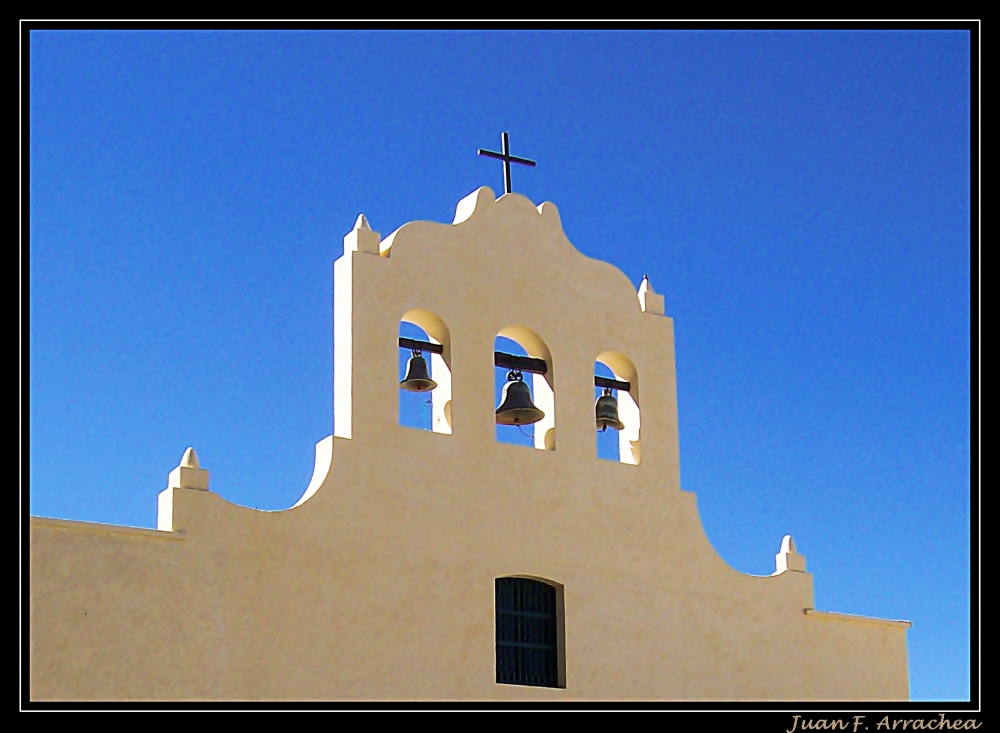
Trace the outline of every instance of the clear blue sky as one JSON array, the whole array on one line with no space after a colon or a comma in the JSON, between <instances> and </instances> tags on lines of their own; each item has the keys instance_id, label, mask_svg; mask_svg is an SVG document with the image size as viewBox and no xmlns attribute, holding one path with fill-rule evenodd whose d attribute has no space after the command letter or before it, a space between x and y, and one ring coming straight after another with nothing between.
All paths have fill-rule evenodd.
<instances>
[{"instance_id":1,"label":"clear blue sky","mask_svg":"<svg viewBox=\"0 0 1000 733\"><path fill-rule=\"evenodd\" d=\"M819 609L914 621L908 636L913 699L967 699L970 693L970 41L967 32L34 32L30 41L30 514L154 527L156 497L187 446L195 446L217 492L233 502L263 509L287 508L299 498L311 475L315 443L332 432L332 263L360 211L384 237L409 220L452 221L456 201L483 184L502 192L501 164L475 155L509 131L513 153L538 160L537 168L514 167L514 191L558 205L567 237L584 253L619 266L637 285L647 272L675 321L683 488L696 493L708 537L726 562L746 573L770 574L782 535L792 533L814 576Z\"/></svg>"}]
</instances>

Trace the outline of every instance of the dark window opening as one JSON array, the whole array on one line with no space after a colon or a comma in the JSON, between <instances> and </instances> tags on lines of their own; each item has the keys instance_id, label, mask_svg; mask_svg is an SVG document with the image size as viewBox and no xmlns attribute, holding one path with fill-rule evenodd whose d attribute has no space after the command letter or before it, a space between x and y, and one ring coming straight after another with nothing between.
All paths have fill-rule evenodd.
<instances>
[{"instance_id":1,"label":"dark window opening","mask_svg":"<svg viewBox=\"0 0 1000 733\"><path fill-rule=\"evenodd\" d=\"M496 604L496 677L498 683L552 687L558 687L556 588L545 583L526 578L498 578L495 582Z\"/></svg>"}]
</instances>

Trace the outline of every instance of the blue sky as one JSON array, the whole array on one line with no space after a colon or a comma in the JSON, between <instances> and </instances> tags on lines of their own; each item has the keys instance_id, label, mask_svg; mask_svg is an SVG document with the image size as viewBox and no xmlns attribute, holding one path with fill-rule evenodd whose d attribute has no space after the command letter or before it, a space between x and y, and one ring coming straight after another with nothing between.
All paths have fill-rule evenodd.
<instances>
[{"instance_id":1,"label":"blue sky","mask_svg":"<svg viewBox=\"0 0 1000 733\"><path fill-rule=\"evenodd\" d=\"M509 131L513 154L538 160L537 168L513 167L514 191L558 205L566 234L581 252L617 265L637 286L647 272L675 322L683 489L696 492L707 535L722 557L741 572L769 574L783 534L791 533L814 574L818 609L913 620L908 642L913 699L968 699L970 692L970 35L960 31L711 32L52 32L30 34L30 514L154 527L156 495L188 445L195 446L216 492L236 503L269 510L291 506L309 483L315 443L332 432L332 263L360 211L384 237L411 219L451 222L457 201L482 184L503 191L502 165L475 152L499 147L501 130Z\"/></svg>"}]
</instances>

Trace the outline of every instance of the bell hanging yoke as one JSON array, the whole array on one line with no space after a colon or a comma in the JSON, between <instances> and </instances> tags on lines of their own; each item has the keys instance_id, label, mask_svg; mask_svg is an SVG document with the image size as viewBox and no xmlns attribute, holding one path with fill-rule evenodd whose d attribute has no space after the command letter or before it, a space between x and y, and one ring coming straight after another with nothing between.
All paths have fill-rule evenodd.
<instances>
[{"instance_id":1,"label":"bell hanging yoke","mask_svg":"<svg viewBox=\"0 0 1000 733\"><path fill-rule=\"evenodd\" d=\"M506 425L526 425L535 423L544 418L544 413L531 402L530 388L524 383L522 372L544 374L548 372L546 360L494 351L494 366L508 369L507 382L504 386L500 406L496 411L496 423ZM443 345L408 338L399 337L399 347L412 350L405 378L400 383L401 389L414 392L432 391L438 385L431 379L422 352L443 354ZM596 427L603 432L609 427L620 431L625 427L619 418L617 401L612 390L630 392L630 382L598 376L594 376L595 387L603 388L603 394L595 403Z\"/></svg>"}]
</instances>

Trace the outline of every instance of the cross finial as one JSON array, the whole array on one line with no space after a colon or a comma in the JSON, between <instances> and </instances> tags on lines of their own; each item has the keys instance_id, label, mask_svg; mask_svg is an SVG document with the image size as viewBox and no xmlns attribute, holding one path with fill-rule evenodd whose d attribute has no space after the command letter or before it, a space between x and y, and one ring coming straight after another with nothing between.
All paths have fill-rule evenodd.
<instances>
[{"instance_id":1,"label":"cross finial","mask_svg":"<svg viewBox=\"0 0 1000 733\"><path fill-rule=\"evenodd\" d=\"M505 193L512 193L510 163L514 162L527 165L533 168L536 164L535 161L509 155L509 137L507 132L502 132L502 153L481 149L477 150L479 155L496 158L504 161L504 173Z\"/></svg>"}]
</instances>

